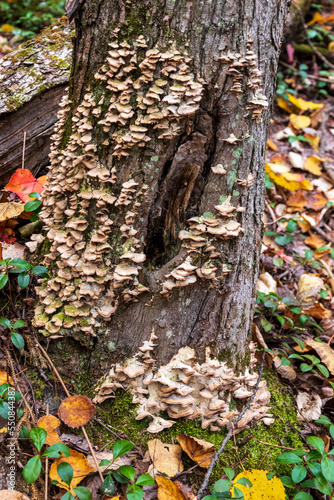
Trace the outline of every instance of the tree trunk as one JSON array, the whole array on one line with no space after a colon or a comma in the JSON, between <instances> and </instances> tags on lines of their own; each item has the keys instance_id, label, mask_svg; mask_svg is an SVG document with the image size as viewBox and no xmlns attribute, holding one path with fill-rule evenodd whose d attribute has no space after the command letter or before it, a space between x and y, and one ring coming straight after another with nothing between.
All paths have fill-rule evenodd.
<instances>
[{"instance_id":1,"label":"tree trunk","mask_svg":"<svg viewBox=\"0 0 334 500\"><path fill-rule=\"evenodd\" d=\"M17 49L0 59L0 184L4 185L17 168L21 168L22 160L23 132L27 131L25 155L25 166L35 174L43 167L49 163L48 155L50 151L50 140L57 118L57 113L61 99L65 93L69 78L72 52L72 32L65 17L57 25L46 29L34 39L23 44Z\"/></svg>"},{"instance_id":2,"label":"tree trunk","mask_svg":"<svg viewBox=\"0 0 334 500\"><path fill-rule=\"evenodd\" d=\"M185 383L178 396L191 398L191 410L176 404L168 410L169 416L209 417L200 399L209 381L224 372L220 385L239 392L238 397L247 397L255 382L249 370L255 359L250 360L249 344L261 245L264 192L264 156L269 118L268 105L273 95L286 6L286 0L214 1L210 2L150 1L86 0L77 12L73 78L70 84L69 99L64 101L51 155L52 159L49 182L43 195L44 205L42 217L46 225L45 262L50 269L51 279L37 289L40 300L34 321L46 337L57 339L57 349L51 346L54 358L71 351L64 372L73 373L84 360L95 378L116 365L104 382L97 397L99 401L111 396L116 387L133 387L137 403L144 393L154 399L153 375L163 380L172 373ZM168 402L158 401L155 411L167 408ZM210 388L219 408L219 389ZM226 418L215 420L214 429L226 423ZM246 375L238 379L237 372L241 367ZM267 410L262 406L257 418Z\"/></svg>"}]
</instances>

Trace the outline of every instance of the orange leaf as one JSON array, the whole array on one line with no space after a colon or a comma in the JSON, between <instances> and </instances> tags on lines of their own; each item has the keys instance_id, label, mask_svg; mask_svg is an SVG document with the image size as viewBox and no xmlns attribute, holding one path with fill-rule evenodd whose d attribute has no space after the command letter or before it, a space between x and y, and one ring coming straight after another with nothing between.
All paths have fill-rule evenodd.
<instances>
[{"instance_id":1,"label":"orange leaf","mask_svg":"<svg viewBox=\"0 0 334 500\"><path fill-rule=\"evenodd\" d=\"M316 249L319 248L320 248L326 245L326 243L320 236L313 234L312 235L308 237L305 239L305 243L312 248Z\"/></svg>"},{"instance_id":2,"label":"orange leaf","mask_svg":"<svg viewBox=\"0 0 334 500\"><path fill-rule=\"evenodd\" d=\"M58 414L62 421L66 424L73 428L82 426L86 424L93 416L95 412L95 406L88 397L79 395L77 396L72 396L64 399L59 407Z\"/></svg>"},{"instance_id":3,"label":"orange leaf","mask_svg":"<svg viewBox=\"0 0 334 500\"><path fill-rule=\"evenodd\" d=\"M318 146L319 146L320 138L321 137L317 136L307 133L306 134L305 132L304 137L309 140L310 143L314 150L318 152L319 151Z\"/></svg>"},{"instance_id":4,"label":"orange leaf","mask_svg":"<svg viewBox=\"0 0 334 500\"><path fill-rule=\"evenodd\" d=\"M183 449L191 459L198 463L200 467L207 468L209 467L215 451L215 446L211 443L186 435L178 435L177 439Z\"/></svg>"},{"instance_id":5,"label":"orange leaf","mask_svg":"<svg viewBox=\"0 0 334 500\"><path fill-rule=\"evenodd\" d=\"M46 176L43 176L38 179L36 179L30 171L26 169L17 169L6 186L5 185L5 189L16 194L20 197L22 201L27 202L33 198L29 198L29 194L33 192L41 193L43 191L46 180Z\"/></svg>"},{"instance_id":6,"label":"orange leaf","mask_svg":"<svg viewBox=\"0 0 334 500\"><path fill-rule=\"evenodd\" d=\"M321 303L317 302L316 302L314 306L308 309L304 309L303 312L308 315L313 317L313 318L321 320L323 319L330 318L332 315L332 311L329 311L331 310L325 308Z\"/></svg>"},{"instance_id":7,"label":"orange leaf","mask_svg":"<svg viewBox=\"0 0 334 500\"><path fill-rule=\"evenodd\" d=\"M57 469L58 465L64 462L68 463L72 466L73 470L73 478L70 485L71 489L75 488L88 474L96 470L92 467L91 467L84 455L74 450L70 449L70 457L61 457L53 462L50 471L50 478L59 482L62 487L68 490L68 485L62 481L58 474Z\"/></svg>"},{"instance_id":8,"label":"orange leaf","mask_svg":"<svg viewBox=\"0 0 334 500\"><path fill-rule=\"evenodd\" d=\"M170 479L163 477L159 476L155 476L155 479L158 485L158 500L185 500L184 496L176 485Z\"/></svg>"},{"instance_id":9,"label":"orange leaf","mask_svg":"<svg viewBox=\"0 0 334 500\"><path fill-rule=\"evenodd\" d=\"M305 341L306 344L311 347L316 351L319 356L321 360L327 367L331 374L334 375L334 352L328 344L323 342L318 342L314 340L311 338L307 338Z\"/></svg>"},{"instance_id":10,"label":"orange leaf","mask_svg":"<svg viewBox=\"0 0 334 500\"><path fill-rule=\"evenodd\" d=\"M306 207L313 210L321 210L328 202L327 198L326 198L319 192L307 193L306 196L307 201L306 203Z\"/></svg>"},{"instance_id":11,"label":"orange leaf","mask_svg":"<svg viewBox=\"0 0 334 500\"><path fill-rule=\"evenodd\" d=\"M278 151L278 146L270 139L268 139L267 142L267 147L268 147L273 150L276 151Z\"/></svg>"},{"instance_id":12,"label":"orange leaf","mask_svg":"<svg viewBox=\"0 0 334 500\"><path fill-rule=\"evenodd\" d=\"M58 432L55 429L60 426L61 422L58 418L52 415L42 416L38 421L38 427L43 428L47 433L46 444L51 445L62 442L59 438Z\"/></svg>"},{"instance_id":13,"label":"orange leaf","mask_svg":"<svg viewBox=\"0 0 334 500\"><path fill-rule=\"evenodd\" d=\"M302 209L306 204L306 198L304 193L300 190L297 191L292 193L289 197L287 201L287 205L298 209Z\"/></svg>"},{"instance_id":14,"label":"orange leaf","mask_svg":"<svg viewBox=\"0 0 334 500\"><path fill-rule=\"evenodd\" d=\"M7 372L1 369L0 370L0 385L7 383L14 386L12 378L7 373Z\"/></svg>"}]
</instances>

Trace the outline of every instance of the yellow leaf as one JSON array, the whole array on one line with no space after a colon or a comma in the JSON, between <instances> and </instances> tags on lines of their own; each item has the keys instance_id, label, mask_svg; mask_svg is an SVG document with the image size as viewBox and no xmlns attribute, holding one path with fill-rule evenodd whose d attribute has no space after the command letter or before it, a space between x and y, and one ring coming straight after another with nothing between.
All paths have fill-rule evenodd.
<instances>
[{"instance_id":1,"label":"yellow leaf","mask_svg":"<svg viewBox=\"0 0 334 500\"><path fill-rule=\"evenodd\" d=\"M9 383L7 384L13 385L13 381L12 379L7 372L1 369L0 370L0 385L4 384L5 383Z\"/></svg>"},{"instance_id":2,"label":"yellow leaf","mask_svg":"<svg viewBox=\"0 0 334 500\"><path fill-rule=\"evenodd\" d=\"M295 174L290 172L290 168L285 165L274 163L267 163L265 171L269 176L276 184L281 186L291 191L296 191L297 189L301 189L310 191L314 189L312 185L302 174Z\"/></svg>"},{"instance_id":3,"label":"yellow leaf","mask_svg":"<svg viewBox=\"0 0 334 500\"><path fill-rule=\"evenodd\" d=\"M16 202L8 202L4 203L0 203L0 222L2 222L12 218L16 218L19 215L24 211L24 203Z\"/></svg>"},{"instance_id":4,"label":"yellow leaf","mask_svg":"<svg viewBox=\"0 0 334 500\"><path fill-rule=\"evenodd\" d=\"M297 115L292 113L290 116L290 125L292 125L295 129L299 130L310 126L311 122L311 121L310 117L302 115Z\"/></svg>"},{"instance_id":5,"label":"yellow leaf","mask_svg":"<svg viewBox=\"0 0 334 500\"><path fill-rule=\"evenodd\" d=\"M267 147L268 147L273 150L276 151L278 151L278 147L272 140L268 139L267 142Z\"/></svg>"},{"instance_id":6,"label":"yellow leaf","mask_svg":"<svg viewBox=\"0 0 334 500\"><path fill-rule=\"evenodd\" d=\"M269 480L267 478L268 471L262 470L254 470L250 471L244 471L235 477L234 483L237 487L244 495L244 500L258 500L262 499L269 500L285 500L285 489L280 479L275 476ZM251 481L252 487L244 486L240 484L236 485L237 481L242 478L245 478ZM239 495L235 495L234 488L232 490L232 499Z\"/></svg>"},{"instance_id":7,"label":"yellow leaf","mask_svg":"<svg viewBox=\"0 0 334 500\"><path fill-rule=\"evenodd\" d=\"M293 109L293 106L290 104L284 99L280 97L277 99L277 103L280 108L283 109L289 113L292 113Z\"/></svg>"},{"instance_id":8,"label":"yellow leaf","mask_svg":"<svg viewBox=\"0 0 334 500\"><path fill-rule=\"evenodd\" d=\"M7 427L2 427L4 428L0 428L0 434L5 433L7 433L8 429Z\"/></svg>"},{"instance_id":9,"label":"yellow leaf","mask_svg":"<svg viewBox=\"0 0 334 500\"><path fill-rule=\"evenodd\" d=\"M175 483L173 483L170 479L163 477L159 476L155 476L155 479L158 485L158 500L185 500L185 498Z\"/></svg>"},{"instance_id":10,"label":"yellow leaf","mask_svg":"<svg viewBox=\"0 0 334 500\"><path fill-rule=\"evenodd\" d=\"M325 240L323 240L320 236L313 234L305 239L305 244L306 244L312 248L315 249L325 246L326 244Z\"/></svg>"},{"instance_id":11,"label":"yellow leaf","mask_svg":"<svg viewBox=\"0 0 334 500\"><path fill-rule=\"evenodd\" d=\"M321 14L318 12L316 12L313 16L312 20L307 23L308 26L310 26L317 23L321 24L322 23L326 21L326 17Z\"/></svg>"},{"instance_id":12,"label":"yellow leaf","mask_svg":"<svg viewBox=\"0 0 334 500\"><path fill-rule=\"evenodd\" d=\"M58 418L52 415L48 415L41 417L38 421L38 427L43 428L47 433L47 437L45 443L49 445L52 445L56 443L60 443L62 442L59 438L58 432L55 429L60 426L61 422Z\"/></svg>"},{"instance_id":13,"label":"yellow leaf","mask_svg":"<svg viewBox=\"0 0 334 500\"><path fill-rule=\"evenodd\" d=\"M311 110L319 109L323 107L323 104L318 104L311 101L307 101L301 98L297 98L290 94L288 94L288 97L289 101L299 109L304 111Z\"/></svg>"},{"instance_id":14,"label":"yellow leaf","mask_svg":"<svg viewBox=\"0 0 334 500\"><path fill-rule=\"evenodd\" d=\"M2 25L1 26L1 31L7 33L12 33L13 29L15 29L15 26L8 24L4 24Z\"/></svg>"},{"instance_id":15,"label":"yellow leaf","mask_svg":"<svg viewBox=\"0 0 334 500\"><path fill-rule=\"evenodd\" d=\"M60 486L68 490L68 485L62 481L58 474L57 470L58 464L65 462L71 465L73 469L73 478L70 485L71 489L75 488L88 474L95 471L95 468L91 467L84 455L74 450L70 449L70 457L61 457L53 462L50 471L50 478L59 482Z\"/></svg>"},{"instance_id":16,"label":"yellow leaf","mask_svg":"<svg viewBox=\"0 0 334 500\"><path fill-rule=\"evenodd\" d=\"M79 427L85 425L93 417L96 407L88 397L84 396L76 395L78 396L71 396L63 400L59 408L58 413L59 416L63 422L73 428Z\"/></svg>"},{"instance_id":17,"label":"yellow leaf","mask_svg":"<svg viewBox=\"0 0 334 500\"><path fill-rule=\"evenodd\" d=\"M330 52L334 52L334 41L331 41L328 45L328 49Z\"/></svg>"},{"instance_id":18,"label":"yellow leaf","mask_svg":"<svg viewBox=\"0 0 334 500\"><path fill-rule=\"evenodd\" d=\"M318 152L319 151L318 146L319 146L320 138L321 137L317 136L307 133L306 134L305 132L304 137L309 140L310 143L314 150Z\"/></svg>"},{"instance_id":19,"label":"yellow leaf","mask_svg":"<svg viewBox=\"0 0 334 500\"><path fill-rule=\"evenodd\" d=\"M324 159L316 155L314 155L309 157L305 160L304 169L308 171L314 175L319 176L322 174L322 171L319 165L320 165L321 162L324 162Z\"/></svg>"},{"instance_id":20,"label":"yellow leaf","mask_svg":"<svg viewBox=\"0 0 334 500\"><path fill-rule=\"evenodd\" d=\"M211 443L186 435L178 435L177 439L183 449L191 459L198 463L200 467L207 468L209 467L215 451L215 446Z\"/></svg>"},{"instance_id":21,"label":"yellow leaf","mask_svg":"<svg viewBox=\"0 0 334 500\"><path fill-rule=\"evenodd\" d=\"M150 457L152 461L154 468L158 471L172 477L177 473L183 471L183 465L181 461L181 455L182 451L179 445L168 444L164 443L159 439L155 439L148 442L148 446Z\"/></svg>"}]
</instances>

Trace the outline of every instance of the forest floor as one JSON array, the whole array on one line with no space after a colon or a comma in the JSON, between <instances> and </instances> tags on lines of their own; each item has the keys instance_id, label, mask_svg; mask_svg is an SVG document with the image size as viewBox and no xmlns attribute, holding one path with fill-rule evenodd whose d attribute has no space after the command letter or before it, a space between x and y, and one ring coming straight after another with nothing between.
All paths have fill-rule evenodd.
<instances>
[{"instance_id":1,"label":"forest floor","mask_svg":"<svg viewBox=\"0 0 334 500\"><path fill-rule=\"evenodd\" d=\"M304 53L288 44L282 58L266 154L266 194L262 251L257 303L253 329L253 340L266 351L263 378L267 380L271 395L271 418L265 423L255 423L241 433L235 432L220 457L209 484L214 488L209 499L225 498L223 490L237 499L236 481L242 476L251 480L253 487L238 483L246 498L293 499L333 498L334 470L333 454L334 423L334 317L334 80L333 63L319 57L319 50ZM37 277L47 272L40 264L31 244L28 252L25 244L38 223L39 201L45 178L21 177L15 174L0 194L0 287L3 293L0 303L0 445L6 457L10 425L7 420L9 387L15 385L17 418L14 436L18 470L26 469L25 480L18 473L15 489L34 499L44 498L69 499L67 481L72 491L79 483L90 490L92 497L79 488L76 492L79 499L126 498L130 500L154 500L194 500L213 454L220 446L227 431L213 432L201 429L199 422L180 419L173 427L158 434L157 439L147 433L145 420L137 421L131 395L122 393L94 408L90 400L95 394L87 372L83 371L75 380L61 380L52 362L32 339L28 325L35 301L33 286ZM315 11L308 22L307 41L312 40L320 46L334 44L334 14ZM38 468L37 450L45 443L57 447L47 463L43 459L43 472L34 483L28 484ZM74 480L56 471L61 462L70 463L74 471ZM7 30L4 34L3 51L9 51L16 42ZM0 460L0 489L5 487L5 469ZM100 493L99 467L104 474L105 494ZM147 475L158 473L164 475L152 485ZM5 270L12 264L19 272L9 278ZM70 457L55 458L66 451L61 445L68 445ZM62 399L71 396L68 406L64 409ZM24 496L0 496L0 498L24 499ZM11 264L5 259L19 259ZM50 485L51 479L59 483Z\"/></svg>"}]
</instances>

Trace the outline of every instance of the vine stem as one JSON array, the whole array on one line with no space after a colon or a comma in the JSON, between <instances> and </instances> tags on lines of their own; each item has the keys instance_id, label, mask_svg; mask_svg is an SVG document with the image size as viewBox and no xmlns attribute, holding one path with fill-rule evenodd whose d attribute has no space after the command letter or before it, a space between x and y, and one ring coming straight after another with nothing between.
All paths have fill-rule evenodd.
<instances>
[{"instance_id":1,"label":"vine stem","mask_svg":"<svg viewBox=\"0 0 334 500\"><path fill-rule=\"evenodd\" d=\"M67 396L70 397L70 394L67 389L58 371L54 365L51 359L48 355L47 353L37 340L38 339L34 339L34 340L47 360L51 366L55 374L58 378ZM90 440L84 427L85 426L81 426L81 429L83 433L89 447L91 453L97 470L99 475L102 482L102 484L104 480L102 472L99 466L98 461Z\"/></svg>"},{"instance_id":2,"label":"vine stem","mask_svg":"<svg viewBox=\"0 0 334 500\"><path fill-rule=\"evenodd\" d=\"M240 421L249 407L253 400L257 392L261 379L264 365L265 355L265 350L263 350L261 365L256 385L252 394L247 403L236 420L231 427L223 441L219 449L214 456L211 462L202 484L197 494L196 500L201 500L204 493L208 486L209 482L213 469L218 461L228 442L238 427L237 425Z\"/></svg>"}]
</instances>

